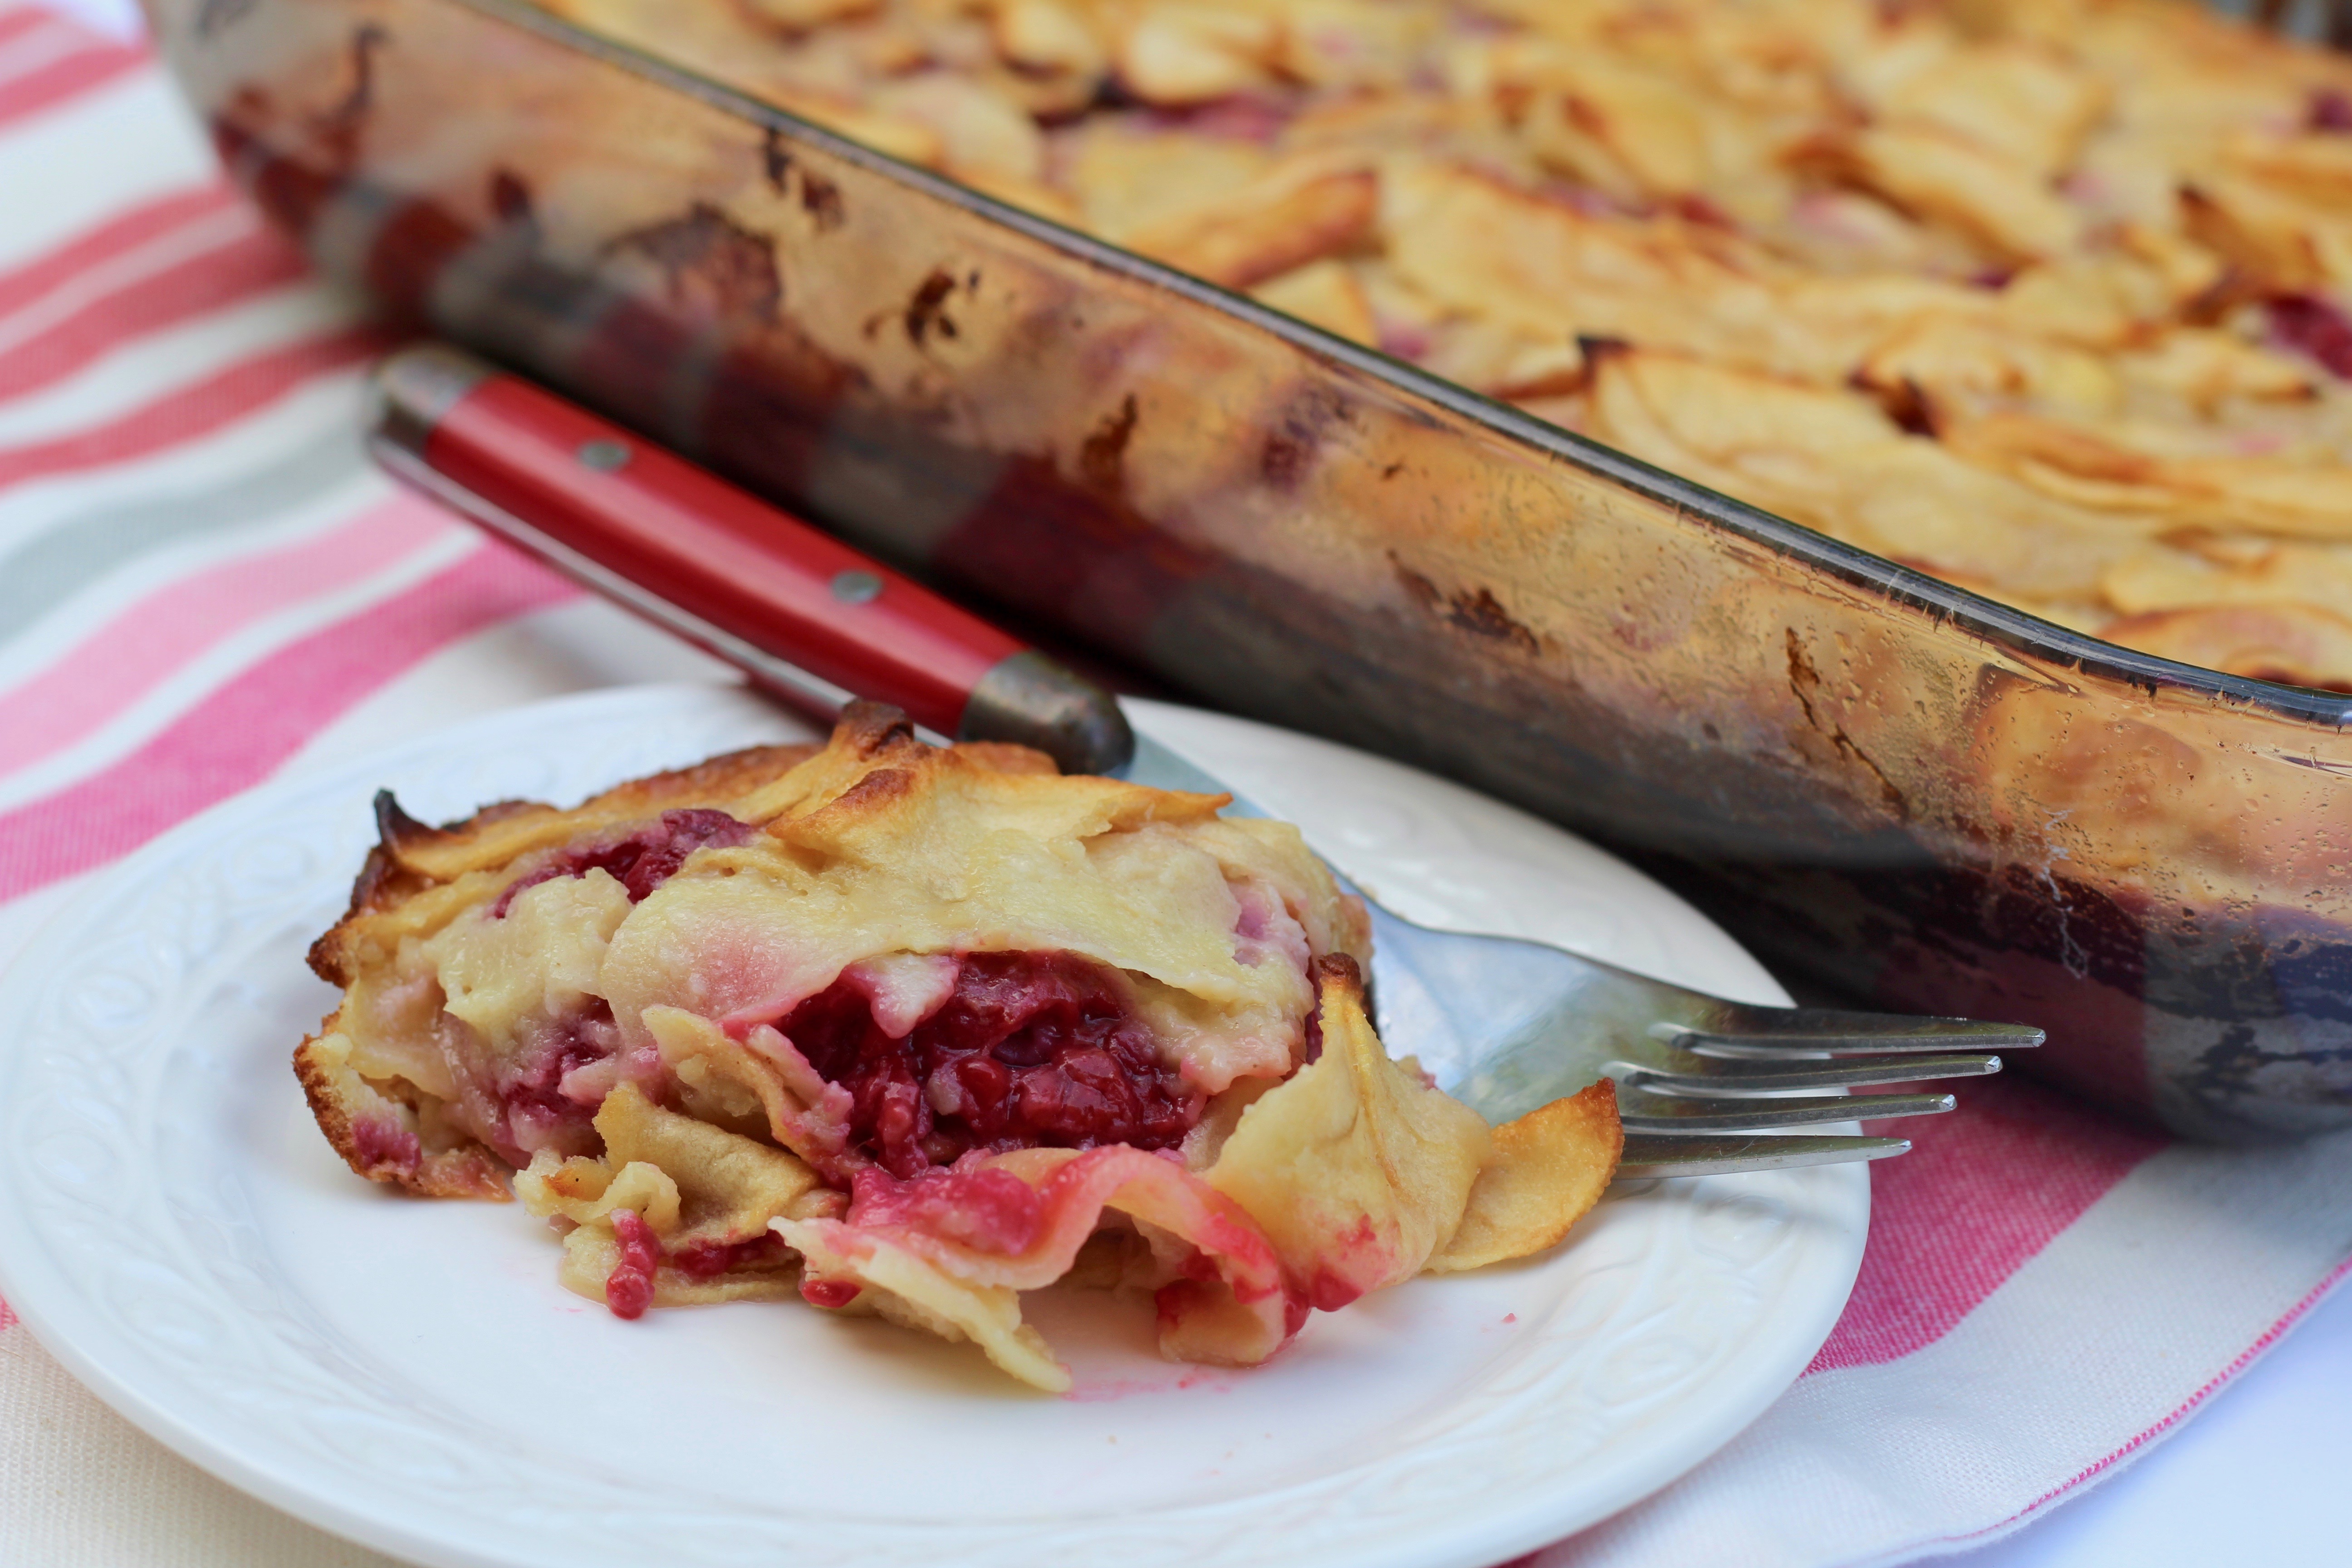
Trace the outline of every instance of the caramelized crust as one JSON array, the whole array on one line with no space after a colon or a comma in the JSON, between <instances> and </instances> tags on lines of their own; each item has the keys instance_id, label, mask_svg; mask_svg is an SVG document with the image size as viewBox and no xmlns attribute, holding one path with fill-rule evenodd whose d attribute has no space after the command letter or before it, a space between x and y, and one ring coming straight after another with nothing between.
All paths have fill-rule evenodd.
<instances>
[{"instance_id":1,"label":"caramelized crust","mask_svg":"<svg viewBox=\"0 0 2352 1568\"><path fill-rule=\"evenodd\" d=\"M543 843L556 828L566 837L604 822L656 816L661 811L740 798L781 777L822 750L812 743L750 747L683 768L625 783L568 811L537 802L509 801L486 805L467 818L434 828L409 816L389 790L379 792L373 804L380 836L355 880L345 920L316 940L307 957L313 973L331 984L349 985L352 974L341 938L355 919L389 910L455 871L490 866L514 858L509 845ZM1049 772L1052 762L1023 747L990 745L1015 768L1041 762Z\"/></svg>"},{"instance_id":2,"label":"caramelized crust","mask_svg":"<svg viewBox=\"0 0 2352 1568\"><path fill-rule=\"evenodd\" d=\"M367 918L389 913L440 881L452 868L475 868L494 864L512 835L526 831L536 843L559 826L566 836L603 822L657 816L661 811L732 800L766 786L818 753L816 744L798 743L749 748L622 784L567 812L543 803L513 801L488 804L467 818L436 827L415 821L386 790L373 802L379 834L356 879L345 918L315 941L306 955L311 970L329 984L348 988L356 980L361 931ZM425 1196L507 1199L509 1166L477 1140L462 1138L446 1149L405 1162L373 1140L363 1149L357 1129L391 1121L413 1136L418 1091L412 1083L365 1081L323 1042L337 1027L340 1012L323 1020L320 1033L306 1038L294 1053L294 1068L320 1131L356 1173ZM1024 752L1023 747L990 747L991 754Z\"/></svg>"},{"instance_id":3,"label":"caramelized crust","mask_svg":"<svg viewBox=\"0 0 2352 1568\"><path fill-rule=\"evenodd\" d=\"M429 1154L410 1143L415 1139L414 1098L397 1098L404 1085L389 1085L387 1093L351 1072L341 1037L325 1033L335 1021L331 1015L322 1022L321 1034L307 1037L292 1056L296 1076L323 1136L355 1173L373 1181L393 1184L417 1196L509 1201L507 1165L476 1140L462 1140ZM393 1129L369 1135L363 1129Z\"/></svg>"}]
</instances>

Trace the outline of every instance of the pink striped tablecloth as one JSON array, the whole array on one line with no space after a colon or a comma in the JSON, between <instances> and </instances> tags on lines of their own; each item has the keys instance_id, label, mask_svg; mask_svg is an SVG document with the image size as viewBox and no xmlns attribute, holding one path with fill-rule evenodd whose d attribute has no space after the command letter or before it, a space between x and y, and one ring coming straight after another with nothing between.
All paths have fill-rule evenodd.
<instances>
[{"instance_id":1,"label":"pink striped tablecloth","mask_svg":"<svg viewBox=\"0 0 2352 1568\"><path fill-rule=\"evenodd\" d=\"M391 487L365 464L355 437L360 368L383 343L357 302L326 287L224 186L203 140L145 53L34 7L0 8L0 958L12 954L79 881L194 812L257 782L493 708L613 682L726 674ZM1758 1424L1675 1487L1536 1559L1547 1568L1892 1563L2004 1533L2162 1438L2288 1330L2340 1278L2352 1249L2352 1141L2251 1153L2184 1146L2116 1125L2025 1081L1970 1087L1960 1113L1924 1129L1916 1153L1874 1169L1874 1227L1853 1302L1810 1371ZM0 1563L318 1565L383 1562L243 1498L160 1449L72 1384L0 1305Z\"/></svg>"}]
</instances>

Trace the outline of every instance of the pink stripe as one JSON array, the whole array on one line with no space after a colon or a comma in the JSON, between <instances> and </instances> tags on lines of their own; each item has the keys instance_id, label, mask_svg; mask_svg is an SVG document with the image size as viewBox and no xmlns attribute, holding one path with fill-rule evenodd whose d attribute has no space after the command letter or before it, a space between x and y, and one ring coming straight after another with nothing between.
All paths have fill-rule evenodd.
<instances>
[{"instance_id":1,"label":"pink stripe","mask_svg":"<svg viewBox=\"0 0 2352 1568\"><path fill-rule=\"evenodd\" d=\"M0 275L0 321L11 315L89 269L173 229L234 205L238 198L234 189L222 182L158 196L114 217L62 246Z\"/></svg>"},{"instance_id":2,"label":"pink stripe","mask_svg":"<svg viewBox=\"0 0 2352 1568\"><path fill-rule=\"evenodd\" d=\"M2171 1412L2115 1450L1994 1525L1965 1535L1944 1538L1953 1542L1975 1540L2007 1529L2110 1469L2178 1426L2229 1382L2234 1379L2277 1344L2294 1327L2352 1273L2352 1259L2347 1259L2334 1269L2247 1349Z\"/></svg>"},{"instance_id":3,"label":"pink stripe","mask_svg":"<svg viewBox=\"0 0 2352 1568\"><path fill-rule=\"evenodd\" d=\"M579 590L505 547L486 546L428 581L349 619L282 648L212 694L135 753L98 775L0 818L0 902L121 856L205 806L261 781L333 718L429 653L494 624L574 596Z\"/></svg>"},{"instance_id":4,"label":"pink stripe","mask_svg":"<svg viewBox=\"0 0 2352 1568\"><path fill-rule=\"evenodd\" d=\"M99 298L56 324L0 354L0 395L21 396L66 378L124 341L239 302L302 276L307 268L299 250L273 231L249 231L225 245L153 274L124 279L124 286Z\"/></svg>"},{"instance_id":5,"label":"pink stripe","mask_svg":"<svg viewBox=\"0 0 2352 1568\"><path fill-rule=\"evenodd\" d=\"M44 16L36 11L33 26L16 28L8 37L0 39L0 88L68 56L106 41L58 16Z\"/></svg>"},{"instance_id":6,"label":"pink stripe","mask_svg":"<svg viewBox=\"0 0 2352 1568\"><path fill-rule=\"evenodd\" d=\"M126 340L228 307L302 276L307 268L299 252L276 234L264 229L152 278L142 278L99 299L50 329L0 354L0 386L15 398L58 383Z\"/></svg>"},{"instance_id":7,"label":"pink stripe","mask_svg":"<svg viewBox=\"0 0 2352 1568\"><path fill-rule=\"evenodd\" d=\"M90 91L148 63L149 56L142 50L106 42L73 53L0 86L0 127Z\"/></svg>"},{"instance_id":8,"label":"pink stripe","mask_svg":"<svg viewBox=\"0 0 2352 1568\"><path fill-rule=\"evenodd\" d=\"M11 736L7 766L25 767L94 732L177 669L248 625L308 599L359 583L447 534L457 526L445 512L402 493L374 506L330 531L279 549L223 563L173 583L125 609L31 680L0 699L0 732Z\"/></svg>"},{"instance_id":9,"label":"pink stripe","mask_svg":"<svg viewBox=\"0 0 2352 1568\"><path fill-rule=\"evenodd\" d=\"M5 1300L0 1300L0 1332L16 1325L18 1320Z\"/></svg>"},{"instance_id":10,"label":"pink stripe","mask_svg":"<svg viewBox=\"0 0 2352 1568\"><path fill-rule=\"evenodd\" d=\"M38 6L26 5L0 11L0 45L5 45L18 37L48 26L71 26L56 15Z\"/></svg>"},{"instance_id":11,"label":"pink stripe","mask_svg":"<svg viewBox=\"0 0 2352 1568\"><path fill-rule=\"evenodd\" d=\"M2121 1123L2032 1081L2005 1076L1963 1089L1958 1111L1924 1122L1893 1126L1916 1139L1912 1153L1873 1168L1873 1219L1861 1272L1844 1314L1808 1372L1891 1362L1935 1342L2141 1162L2168 1145L2164 1138Z\"/></svg>"},{"instance_id":12,"label":"pink stripe","mask_svg":"<svg viewBox=\"0 0 2352 1568\"><path fill-rule=\"evenodd\" d=\"M230 366L193 385L177 389L96 429L10 449L0 449L0 489L33 479L129 460L203 436L274 401L313 378L383 352L391 342L378 328L352 328L276 349Z\"/></svg>"},{"instance_id":13,"label":"pink stripe","mask_svg":"<svg viewBox=\"0 0 2352 1568\"><path fill-rule=\"evenodd\" d=\"M14 50L0 59L18 67L0 78L0 87L30 74L26 62L37 69L68 54L105 48L146 58L152 52L143 40L128 43L89 26L73 15L38 3L12 11L12 16L23 17L0 37L0 47L47 35L47 47Z\"/></svg>"}]
</instances>

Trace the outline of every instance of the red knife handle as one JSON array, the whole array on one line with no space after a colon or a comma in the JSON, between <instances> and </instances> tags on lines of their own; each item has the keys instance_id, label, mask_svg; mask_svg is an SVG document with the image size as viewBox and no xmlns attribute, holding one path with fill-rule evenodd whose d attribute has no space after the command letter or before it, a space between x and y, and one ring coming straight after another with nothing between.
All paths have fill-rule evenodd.
<instances>
[{"instance_id":1,"label":"red knife handle","mask_svg":"<svg viewBox=\"0 0 2352 1568\"><path fill-rule=\"evenodd\" d=\"M748 670L759 682L800 705L830 713L854 696L889 702L942 736L1022 742L1052 754L1066 772L1106 773L1126 763L1133 739L1112 695L982 620L761 499L536 384L443 344L395 353L378 368L372 448L392 472L587 584Z\"/></svg>"}]
</instances>

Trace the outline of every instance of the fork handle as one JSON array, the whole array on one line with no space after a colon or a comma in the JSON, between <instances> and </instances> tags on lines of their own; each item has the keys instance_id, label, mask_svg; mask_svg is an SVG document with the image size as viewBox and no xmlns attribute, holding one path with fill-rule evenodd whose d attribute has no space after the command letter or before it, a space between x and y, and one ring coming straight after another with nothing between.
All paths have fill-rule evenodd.
<instances>
[{"instance_id":1,"label":"fork handle","mask_svg":"<svg viewBox=\"0 0 2352 1568\"><path fill-rule=\"evenodd\" d=\"M982 619L796 518L550 391L454 348L433 343L395 353L377 369L371 447L383 466L512 543L740 668L795 705L829 716L855 696L888 701L941 737L1018 742L1048 752L1068 773L1108 773L1128 762L1134 741L1114 696Z\"/></svg>"}]
</instances>

